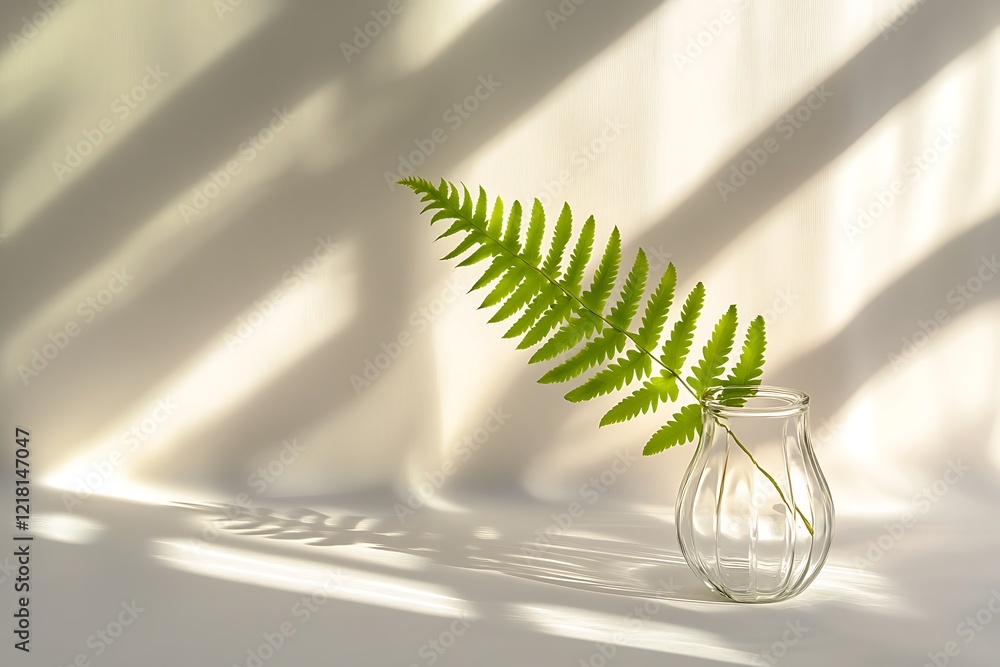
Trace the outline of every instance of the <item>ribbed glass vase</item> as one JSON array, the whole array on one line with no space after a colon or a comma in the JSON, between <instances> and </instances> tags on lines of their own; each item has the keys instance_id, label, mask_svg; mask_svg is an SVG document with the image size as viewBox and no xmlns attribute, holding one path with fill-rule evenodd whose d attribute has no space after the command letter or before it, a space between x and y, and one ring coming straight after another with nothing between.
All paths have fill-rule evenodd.
<instances>
[{"instance_id":1,"label":"ribbed glass vase","mask_svg":"<svg viewBox=\"0 0 1000 667\"><path fill-rule=\"evenodd\" d=\"M689 566L711 588L737 602L769 602L788 598L804 590L818 574L828 555L834 530L834 509L830 491L815 455L810 436L808 395L788 389L763 386L714 388L708 391L702 401L703 427L698 447L681 485L676 506L676 525L681 551Z\"/></svg>"}]
</instances>

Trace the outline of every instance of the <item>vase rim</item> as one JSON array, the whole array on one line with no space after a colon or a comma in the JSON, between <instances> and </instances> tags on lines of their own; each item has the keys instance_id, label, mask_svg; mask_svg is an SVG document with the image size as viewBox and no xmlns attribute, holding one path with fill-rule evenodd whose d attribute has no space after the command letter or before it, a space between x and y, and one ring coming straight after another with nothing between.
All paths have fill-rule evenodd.
<instances>
[{"instance_id":1,"label":"vase rim","mask_svg":"<svg viewBox=\"0 0 1000 667\"><path fill-rule=\"evenodd\" d=\"M786 417L806 412L809 405L809 396L803 392L783 387L764 385L735 385L714 387L707 390L701 401L703 407L714 415L728 417ZM747 395L748 390L753 391L752 395ZM739 405L734 404L738 399Z\"/></svg>"}]
</instances>

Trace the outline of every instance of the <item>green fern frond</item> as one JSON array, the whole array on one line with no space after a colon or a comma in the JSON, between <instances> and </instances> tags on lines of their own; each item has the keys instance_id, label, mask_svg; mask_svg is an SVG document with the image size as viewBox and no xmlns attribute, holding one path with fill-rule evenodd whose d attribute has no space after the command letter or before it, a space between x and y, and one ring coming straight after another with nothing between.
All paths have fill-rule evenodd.
<instances>
[{"instance_id":1,"label":"green fern frond","mask_svg":"<svg viewBox=\"0 0 1000 667\"><path fill-rule=\"evenodd\" d=\"M502 199L498 197L495 202L489 221L486 226L485 235L493 239L499 239L502 233L502 229L504 213L504 205Z\"/></svg>"},{"instance_id":2,"label":"green fern frond","mask_svg":"<svg viewBox=\"0 0 1000 667\"><path fill-rule=\"evenodd\" d=\"M760 386L764 360L764 353L766 346L765 324L762 316L757 316L748 327L740 358L723 383L727 387L744 387L741 389L737 388L726 390L726 397L730 405L737 407L744 405L745 398L755 394L755 390L750 387Z\"/></svg>"},{"instance_id":3,"label":"green fern frond","mask_svg":"<svg viewBox=\"0 0 1000 667\"><path fill-rule=\"evenodd\" d=\"M644 253L640 248L617 301L606 320L610 327L604 328L602 336L593 339L575 355L547 373L538 381L542 383L567 381L612 357L623 350L628 337L626 331L637 313L645 291L645 286L648 275L648 262ZM565 398L575 402L587 400L620 388L637 377L644 377L651 370L651 361L647 356L631 349L626 355L577 389L568 393Z\"/></svg>"},{"instance_id":4,"label":"green fern frond","mask_svg":"<svg viewBox=\"0 0 1000 667\"><path fill-rule=\"evenodd\" d=\"M646 377L652 371L652 361L650 357L634 349L629 349L623 355L575 389L566 394L565 398L572 402L578 402L595 398L621 389L635 380Z\"/></svg>"},{"instance_id":5,"label":"green fern frond","mask_svg":"<svg viewBox=\"0 0 1000 667\"><path fill-rule=\"evenodd\" d=\"M521 205L519 201L515 201L512 205L500 244L503 248L516 255L521 250L520 237L520 230L522 214Z\"/></svg>"},{"instance_id":6,"label":"green fern frond","mask_svg":"<svg viewBox=\"0 0 1000 667\"><path fill-rule=\"evenodd\" d=\"M574 249L571 254L570 262L560 283L568 294L579 295L585 271L593 252L596 224L592 215L584 224Z\"/></svg>"},{"instance_id":7,"label":"green fern frond","mask_svg":"<svg viewBox=\"0 0 1000 667\"><path fill-rule=\"evenodd\" d=\"M602 328L603 320L591 312L583 311L576 314L528 359L528 364L536 364L541 361L548 361L568 352ZM579 366L581 373L594 365L585 362L592 358L597 363L597 353L603 350L602 360L607 358L607 351L610 346L606 346L605 342L593 341L594 343L590 350L584 350L563 362L561 371L558 367L553 369L556 373L539 382L564 382L579 375L580 373L572 373L557 381L556 376L575 367Z\"/></svg>"},{"instance_id":8,"label":"green fern frond","mask_svg":"<svg viewBox=\"0 0 1000 667\"><path fill-rule=\"evenodd\" d=\"M510 296L490 319L488 323L495 323L505 320L521 311L538 293L543 287L542 278L536 274L530 273L523 277L522 281Z\"/></svg>"},{"instance_id":9,"label":"green fern frond","mask_svg":"<svg viewBox=\"0 0 1000 667\"><path fill-rule=\"evenodd\" d=\"M623 399L603 416L600 426L624 422L655 409L659 403L667 403L677 399L678 393L676 377L664 371L660 375L652 378L631 394Z\"/></svg>"},{"instance_id":10,"label":"green fern frond","mask_svg":"<svg viewBox=\"0 0 1000 667\"><path fill-rule=\"evenodd\" d=\"M665 344L661 360L664 366L678 371L683 366L693 341L695 329L704 303L705 291L703 284L699 282L688 296L683 307L680 319L676 322L669 339Z\"/></svg>"},{"instance_id":11,"label":"green fern frond","mask_svg":"<svg viewBox=\"0 0 1000 667\"><path fill-rule=\"evenodd\" d=\"M541 246L545 230L545 214L541 202L536 198L533 205L531 217L526 235L523 257L534 266L541 260Z\"/></svg>"},{"instance_id":12,"label":"green fern frond","mask_svg":"<svg viewBox=\"0 0 1000 667\"><path fill-rule=\"evenodd\" d=\"M459 267L471 266L489 258L501 254L501 250L496 247L485 242L476 249L476 250L456 265Z\"/></svg>"},{"instance_id":13,"label":"green fern frond","mask_svg":"<svg viewBox=\"0 0 1000 667\"><path fill-rule=\"evenodd\" d=\"M642 319L642 324L637 334L636 343L644 349L653 351L657 348L671 308L677 281L676 270L671 262L661 278L660 282L647 303L647 307Z\"/></svg>"},{"instance_id":14,"label":"green fern frond","mask_svg":"<svg viewBox=\"0 0 1000 667\"><path fill-rule=\"evenodd\" d=\"M627 330L638 311L640 303L644 295L646 283L648 276L648 262L645 254L640 248L620 294L619 299L611 311L608 318L608 323L621 330Z\"/></svg>"},{"instance_id":15,"label":"green fern frond","mask_svg":"<svg viewBox=\"0 0 1000 667\"><path fill-rule=\"evenodd\" d=\"M764 355L766 347L765 322L763 316L757 316L748 327L740 358L730 374L726 378L725 385L730 386L736 386L759 385L761 381L760 377L763 373Z\"/></svg>"},{"instance_id":16,"label":"green fern frond","mask_svg":"<svg viewBox=\"0 0 1000 667\"><path fill-rule=\"evenodd\" d=\"M557 291L556 287L550 283L545 283L534 297L531 302L518 319L502 337L511 338L522 336L532 328L539 320L550 306Z\"/></svg>"},{"instance_id":17,"label":"green fern frond","mask_svg":"<svg viewBox=\"0 0 1000 667\"><path fill-rule=\"evenodd\" d=\"M466 186L463 184L462 188L464 197L463 195L459 200L457 188L453 188L452 194L456 203L459 203L459 211L463 219L471 219L473 216L473 200Z\"/></svg>"},{"instance_id":18,"label":"green fern frond","mask_svg":"<svg viewBox=\"0 0 1000 667\"><path fill-rule=\"evenodd\" d=\"M705 300L704 286L699 282L686 298L679 317L657 356L677 287L677 272L670 263L647 300L649 265L645 253L640 248L612 307L606 311L621 270L622 244L619 229L613 228L586 290L582 289L594 248L596 223L590 216L575 236L570 206L562 206L547 249L543 248L547 219L541 203L535 199L523 239L521 203L514 201L507 212L501 198L491 201L481 187L474 198L465 186L459 187L445 181L436 186L419 177L400 180L421 197L425 212L432 211L431 225L448 220L448 226L438 239L461 237L446 259L462 258L458 266L470 266L490 259L470 291L491 287L480 307L498 307L489 320L494 323L518 316L503 336L520 339L519 350L538 346L528 361L533 364L569 355L542 375L539 382L567 382L596 367L593 375L566 394L570 401L590 400L628 387L650 377L604 415L601 425L627 421L655 409L659 404L676 401L682 387L698 400L705 389L719 383L732 349L736 324L735 307L730 308L717 325L699 363L691 370L690 383L680 380ZM726 385L756 379L760 375L763 358L763 322L758 318L749 327L742 357L725 381ZM688 441L701 426L690 416L698 412L697 404L686 405L650 442L656 451ZM629 330L645 300L645 307L638 332Z\"/></svg>"},{"instance_id":19,"label":"green fern frond","mask_svg":"<svg viewBox=\"0 0 1000 667\"><path fill-rule=\"evenodd\" d=\"M596 313L602 313L605 305L610 297L617 279L621 261L621 242L619 230L615 227L589 288L581 295L580 300L584 307Z\"/></svg>"},{"instance_id":20,"label":"green fern frond","mask_svg":"<svg viewBox=\"0 0 1000 667\"><path fill-rule=\"evenodd\" d=\"M470 288L470 292L478 290L490 284L499 278L506 272L514 266L516 259L506 254L499 254L494 259L481 276Z\"/></svg>"},{"instance_id":21,"label":"green fern frond","mask_svg":"<svg viewBox=\"0 0 1000 667\"><path fill-rule=\"evenodd\" d=\"M734 344L737 322L737 311L735 305L731 305L727 311L717 323L709 340L704 347L701 360L693 369L693 374L687 381L698 395L702 396L706 390L713 386L721 384L720 380Z\"/></svg>"},{"instance_id":22,"label":"green fern frond","mask_svg":"<svg viewBox=\"0 0 1000 667\"><path fill-rule=\"evenodd\" d=\"M698 404L688 404L681 408L667 423L654 433L643 449L643 455L653 455L671 447L684 444L695 439L696 435L701 429L701 412Z\"/></svg>"},{"instance_id":23,"label":"green fern frond","mask_svg":"<svg viewBox=\"0 0 1000 667\"><path fill-rule=\"evenodd\" d=\"M572 213L568 204L564 205L556 224L552 241L544 263L541 268L542 273L550 279L555 281L559 276L559 270L564 253L572 234Z\"/></svg>"},{"instance_id":24,"label":"green fern frond","mask_svg":"<svg viewBox=\"0 0 1000 667\"><path fill-rule=\"evenodd\" d=\"M412 189L425 205L422 212L432 212L431 225L446 220L449 224L437 239L460 238L444 259L460 259L458 266L465 267L491 260L470 291L492 286L481 307L499 306L489 321L498 322L519 315L503 336L520 339L518 350L539 346L528 360L532 364L568 355L540 378L540 382L566 382L593 368L598 369L591 377L565 395L571 402L588 400L642 383L603 415L601 426L628 421L663 404L676 402L682 388L697 402L684 405L652 436L642 452L648 455L694 440L702 429L700 402L705 391L714 386L759 385L766 344L763 319L759 316L750 323L740 357L726 378L721 380L734 345L737 322L736 308L732 305L717 323L698 363L690 369L687 382L682 376L705 300L705 286L698 282L687 297L668 338L661 346L678 280L674 264L669 264L646 303L638 333L629 330L645 299L649 270L645 253L640 249L611 310L604 312L617 282L622 256L620 232L614 228L586 290L581 292L594 249L596 224L592 216L585 221L575 241L570 206L563 205L546 252L543 248L547 222L542 205L535 199L523 240L521 236L522 211L520 202L513 202L504 222L504 202L498 197L490 208L486 192L480 187L475 200L464 185L460 188L443 180L436 186L423 178L409 177L398 182ZM811 533L811 526L798 507L793 507ZM762 473L777 484L752 458ZM571 242L573 248L564 264Z\"/></svg>"},{"instance_id":25,"label":"green fern frond","mask_svg":"<svg viewBox=\"0 0 1000 667\"><path fill-rule=\"evenodd\" d=\"M487 194L481 185L478 191L478 197L472 221L472 228L477 229L483 229L486 225L486 221L488 213L488 198ZM460 222L461 220L455 221Z\"/></svg>"},{"instance_id":26,"label":"green fern frond","mask_svg":"<svg viewBox=\"0 0 1000 667\"><path fill-rule=\"evenodd\" d=\"M660 402L677 400L681 385L697 399L707 387L718 384L733 343L735 308L722 317L700 363L693 369L689 384L680 379L705 300L704 286L699 282L688 296L659 357L655 355L667 323L677 284L676 268L670 263L647 300L649 269L646 254L640 249L612 307L605 311L619 277L622 258L621 232L614 227L586 290L581 291L594 248L596 224L592 216L586 220L575 240L570 206L563 204L543 260L546 215L542 204L535 199L523 239L521 203L514 201L506 214L503 200L497 197L491 207L486 193L480 186L475 199L464 185L460 187L442 180L438 186L417 177L400 181L422 197L426 211L432 211L431 224L449 220L449 225L439 239L465 234L446 258L460 258L459 267L491 260L469 291L491 287L480 308L498 307L489 321L497 322L518 316L503 336L520 339L519 350L538 346L528 362L538 363L569 355L541 376L540 383L566 382L596 367L598 372L566 395L571 401L587 400L619 390L652 375L655 364L662 371L605 415L605 423L624 421L655 408ZM754 336L743 365L733 370L733 377L742 377L759 365L754 354L758 333L754 327L747 333ZM645 309L637 334L629 330L645 299ZM565 266L566 250L574 243Z\"/></svg>"},{"instance_id":27,"label":"green fern frond","mask_svg":"<svg viewBox=\"0 0 1000 667\"><path fill-rule=\"evenodd\" d=\"M557 382L565 382L578 376L590 368L603 362L612 357L623 349L626 341L626 335L612 328L606 328L600 336L594 338L587 343L575 354L543 375L538 381L543 384ZM583 325L583 321L573 324L577 329L574 335L586 330Z\"/></svg>"},{"instance_id":28,"label":"green fern frond","mask_svg":"<svg viewBox=\"0 0 1000 667\"><path fill-rule=\"evenodd\" d=\"M573 303L572 299L563 295L556 295L556 300L535 323L524 336L516 349L525 349L535 346L570 317L573 311ZM533 362L529 358L529 363Z\"/></svg>"},{"instance_id":29,"label":"green fern frond","mask_svg":"<svg viewBox=\"0 0 1000 667\"><path fill-rule=\"evenodd\" d=\"M507 270L493 288L491 292L484 298L479 308L488 308L497 305L506 297L515 291L525 276L520 267L515 263Z\"/></svg>"}]
</instances>

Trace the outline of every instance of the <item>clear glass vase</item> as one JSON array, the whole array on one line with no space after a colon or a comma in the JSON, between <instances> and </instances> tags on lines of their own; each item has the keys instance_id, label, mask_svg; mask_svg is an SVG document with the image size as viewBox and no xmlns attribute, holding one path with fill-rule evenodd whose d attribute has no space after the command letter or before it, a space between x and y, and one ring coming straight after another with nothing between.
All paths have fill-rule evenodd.
<instances>
[{"instance_id":1,"label":"clear glass vase","mask_svg":"<svg viewBox=\"0 0 1000 667\"><path fill-rule=\"evenodd\" d=\"M828 555L834 530L834 508L829 488L816 459L810 438L808 395L787 389L764 386L713 388L702 399L702 434L679 491L675 519L681 551L690 568L711 588L738 602L772 602L801 593L818 574Z\"/></svg>"}]
</instances>

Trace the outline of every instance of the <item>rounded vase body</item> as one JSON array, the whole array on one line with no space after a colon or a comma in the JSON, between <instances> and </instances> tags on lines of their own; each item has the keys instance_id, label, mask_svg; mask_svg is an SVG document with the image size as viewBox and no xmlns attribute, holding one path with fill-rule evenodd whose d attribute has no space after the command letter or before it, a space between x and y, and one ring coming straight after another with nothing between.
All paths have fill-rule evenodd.
<instances>
[{"instance_id":1,"label":"rounded vase body","mask_svg":"<svg viewBox=\"0 0 1000 667\"><path fill-rule=\"evenodd\" d=\"M681 484L675 511L676 525L681 552L691 568L707 585L735 602L771 602L797 595L816 577L828 556L834 529L834 508L829 488L815 456L810 436L808 395L774 386L710 388L702 401L702 430L697 449Z\"/></svg>"}]
</instances>

